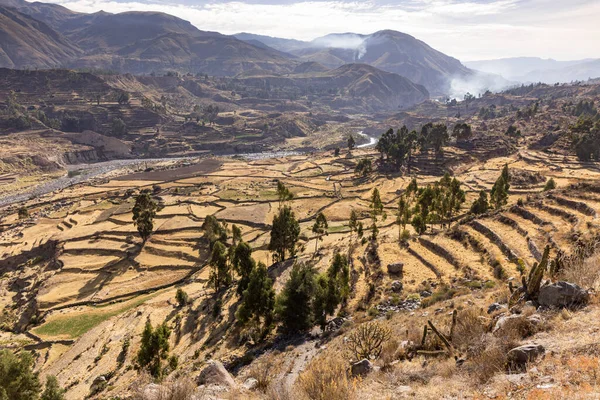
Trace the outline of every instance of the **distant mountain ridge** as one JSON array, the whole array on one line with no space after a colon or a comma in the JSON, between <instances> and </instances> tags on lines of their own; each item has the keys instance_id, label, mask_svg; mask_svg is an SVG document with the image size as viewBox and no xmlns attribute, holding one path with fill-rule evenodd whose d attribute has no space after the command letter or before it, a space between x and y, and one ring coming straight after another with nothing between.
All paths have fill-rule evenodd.
<instances>
[{"instance_id":1,"label":"distant mountain ridge","mask_svg":"<svg viewBox=\"0 0 600 400\"><path fill-rule=\"evenodd\" d=\"M425 43L407 34L390 30L382 30L369 35L364 35L353 33L330 34L307 42L244 33L233 35L240 39L260 41L273 48L296 55L303 61L314 61L330 68L336 68L344 64L356 62L368 64L388 72L396 73L426 87L432 94L439 95L448 93L452 79L467 79L473 75L473 71L461 64L459 60L448 56L432 48Z\"/></svg>"},{"instance_id":2,"label":"distant mountain ridge","mask_svg":"<svg viewBox=\"0 0 600 400\"><path fill-rule=\"evenodd\" d=\"M466 62L465 65L473 69L489 73L493 73L501 75L508 79L523 82L540 82L552 84L558 82L568 82L578 80L585 80L592 78L600 77L600 59L589 59L565 61L559 61L551 59L545 59L534 57L516 57L493 60L487 60Z\"/></svg>"},{"instance_id":3,"label":"distant mountain ridge","mask_svg":"<svg viewBox=\"0 0 600 400\"><path fill-rule=\"evenodd\" d=\"M36 33L33 42L40 45L20 55L5 56L0 66L15 68L23 67L44 68L55 66L108 70L123 73L145 74L173 72L241 77L292 74L304 63L312 62L317 64L304 64L308 71L325 73L327 69L336 69L347 64L366 64L384 71L397 74L415 84L424 86L432 96L442 97L451 93L455 88L454 81L459 81L462 87L478 75L457 60L436 50L412 36L392 30L379 31L369 35L352 33L330 34L308 42L290 39L283 39L245 33L232 36L200 30L189 22L171 15L158 12L128 12L113 14L102 11L89 14L75 12L59 5L21 0L0 0L12 12L27 16L31 22L26 29L10 25L8 19L1 27L12 40L32 35L21 30L36 31L43 25L45 34ZM477 78L486 85L485 79Z\"/></svg>"}]
</instances>

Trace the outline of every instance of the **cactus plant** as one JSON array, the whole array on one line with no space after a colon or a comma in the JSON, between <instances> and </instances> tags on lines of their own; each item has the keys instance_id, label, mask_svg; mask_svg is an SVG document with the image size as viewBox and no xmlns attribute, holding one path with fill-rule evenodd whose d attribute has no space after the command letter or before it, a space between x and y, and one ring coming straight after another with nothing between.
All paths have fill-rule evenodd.
<instances>
[{"instance_id":1,"label":"cactus plant","mask_svg":"<svg viewBox=\"0 0 600 400\"><path fill-rule=\"evenodd\" d=\"M522 276L522 286L515 290L511 290L512 294L509 300L509 308L522 302L531 300L533 301L537 300L544 273L548 268L548 263L550 246L546 246L541 261L538 263L534 263L527 277Z\"/></svg>"}]
</instances>

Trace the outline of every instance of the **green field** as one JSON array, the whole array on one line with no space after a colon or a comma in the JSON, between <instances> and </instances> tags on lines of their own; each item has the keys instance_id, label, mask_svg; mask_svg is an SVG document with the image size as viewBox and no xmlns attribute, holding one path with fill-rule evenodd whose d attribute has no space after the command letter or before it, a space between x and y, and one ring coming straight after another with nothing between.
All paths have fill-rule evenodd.
<instances>
[{"instance_id":1,"label":"green field","mask_svg":"<svg viewBox=\"0 0 600 400\"><path fill-rule=\"evenodd\" d=\"M34 334L44 337L59 337L71 339L77 338L96 326L112 317L125 312L142 304L156 295L156 293L143 296L129 300L118 305L113 304L98 306L90 306L88 312L79 314L72 316L61 316L54 318L33 330Z\"/></svg>"}]
</instances>

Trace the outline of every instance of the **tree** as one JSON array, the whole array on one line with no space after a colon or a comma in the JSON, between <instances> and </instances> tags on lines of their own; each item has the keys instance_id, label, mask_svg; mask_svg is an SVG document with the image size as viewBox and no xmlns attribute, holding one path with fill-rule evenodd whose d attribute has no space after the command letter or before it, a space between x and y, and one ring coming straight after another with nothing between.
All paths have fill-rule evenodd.
<instances>
[{"instance_id":1,"label":"tree","mask_svg":"<svg viewBox=\"0 0 600 400\"><path fill-rule=\"evenodd\" d=\"M351 134L348 138L347 142L348 148L349 150L353 150L355 147L356 143L354 138Z\"/></svg>"},{"instance_id":2,"label":"tree","mask_svg":"<svg viewBox=\"0 0 600 400\"><path fill-rule=\"evenodd\" d=\"M178 288L176 292L176 300L178 304L179 307L182 307L186 305L189 301L189 297L187 293L182 289Z\"/></svg>"},{"instance_id":3,"label":"tree","mask_svg":"<svg viewBox=\"0 0 600 400\"><path fill-rule=\"evenodd\" d=\"M26 351L21 352L16 356L11 350L0 350L0 399L5 400L26 400L37 399L41 390L41 386L37 373L33 371L34 363L34 359L31 353Z\"/></svg>"},{"instance_id":4,"label":"tree","mask_svg":"<svg viewBox=\"0 0 600 400\"><path fill-rule=\"evenodd\" d=\"M127 128L123 120L119 118L115 118L112 120L112 124L111 133L115 136L122 136L126 134L127 132Z\"/></svg>"},{"instance_id":5,"label":"tree","mask_svg":"<svg viewBox=\"0 0 600 400\"><path fill-rule=\"evenodd\" d=\"M169 346L169 337L171 332L165 321L154 329L148 317L142 335L140 348L137 354L137 361L140 367L148 371L153 377L158 378L162 376L163 371L161 367L161 361L168 358Z\"/></svg>"},{"instance_id":6,"label":"tree","mask_svg":"<svg viewBox=\"0 0 600 400\"><path fill-rule=\"evenodd\" d=\"M589 161L591 160L600 161L600 120L594 123L590 118L580 118L576 125L570 127L572 139L572 145L579 159L583 161Z\"/></svg>"},{"instance_id":7,"label":"tree","mask_svg":"<svg viewBox=\"0 0 600 400\"><path fill-rule=\"evenodd\" d=\"M545 191L554 190L556 187L556 183L552 177L548 179L544 187L543 191Z\"/></svg>"},{"instance_id":8,"label":"tree","mask_svg":"<svg viewBox=\"0 0 600 400\"><path fill-rule=\"evenodd\" d=\"M64 400L65 398L64 396L65 390L59 386L57 378L52 375L47 376L45 389L41 396L41 400Z\"/></svg>"},{"instance_id":9,"label":"tree","mask_svg":"<svg viewBox=\"0 0 600 400\"><path fill-rule=\"evenodd\" d=\"M233 224L232 227L232 236L233 244L234 246L241 242L242 240L242 231L237 225Z\"/></svg>"},{"instance_id":10,"label":"tree","mask_svg":"<svg viewBox=\"0 0 600 400\"><path fill-rule=\"evenodd\" d=\"M355 173L359 176L363 176L361 177L368 176L372 171L372 164L371 160L367 158L362 158L364 159L359 160L355 168Z\"/></svg>"},{"instance_id":11,"label":"tree","mask_svg":"<svg viewBox=\"0 0 600 400\"><path fill-rule=\"evenodd\" d=\"M135 204L133 208L133 216L132 218L143 241L144 244L153 230L153 220L156 215L157 206L155 202L152 198L149 189L144 189L136 198Z\"/></svg>"},{"instance_id":12,"label":"tree","mask_svg":"<svg viewBox=\"0 0 600 400\"><path fill-rule=\"evenodd\" d=\"M232 280L231 273L228 261L228 255L226 246L218 240L213 247L209 263L211 270L209 277L209 283L218 293L221 288L230 284Z\"/></svg>"},{"instance_id":13,"label":"tree","mask_svg":"<svg viewBox=\"0 0 600 400\"><path fill-rule=\"evenodd\" d=\"M488 198L487 192L485 190L481 190L479 193L479 197L474 201L470 209L470 213L475 215L479 215L484 213L488 211L489 207Z\"/></svg>"},{"instance_id":14,"label":"tree","mask_svg":"<svg viewBox=\"0 0 600 400\"><path fill-rule=\"evenodd\" d=\"M291 257L295 256L295 248L300 232L300 227L295 217L294 213L289 206L284 206L279 209L279 213L273 219L270 242L269 241L268 250L274 252L274 259L277 261L282 261L286 259L286 253L289 253Z\"/></svg>"},{"instance_id":15,"label":"tree","mask_svg":"<svg viewBox=\"0 0 600 400\"><path fill-rule=\"evenodd\" d=\"M506 205L508 201L508 193L510 186L510 177L508 167L506 163L502 171L500 176L496 181L491 190L490 196L490 200L496 210L504 205Z\"/></svg>"},{"instance_id":16,"label":"tree","mask_svg":"<svg viewBox=\"0 0 600 400\"><path fill-rule=\"evenodd\" d=\"M282 181L278 181L277 184L277 194L280 208L285 202L292 200L293 198L293 194L285 185Z\"/></svg>"},{"instance_id":17,"label":"tree","mask_svg":"<svg viewBox=\"0 0 600 400\"><path fill-rule=\"evenodd\" d=\"M406 226L410 221L412 213L411 206L407 196L405 194L400 197L398 204L398 210L396 222L399 227L399 240L402 236L402 232L406 229Z\"/></svg>"},{"instance_id":18,"label":"tree","mask_svg":"<svg viewBox=\"0 0 600 400\"><path fill-rule=\"evenodd\" d=\"M232 264L234 269L240 277L240 279L238 283L237 292L241 296L246 289L250 280L250 276L255 267L256 263L252 257L252 248L246 243L242 241L234 248Z\"/></svg>"},{"instance_id":19,"label":"tree","mask_svg":"<svg viewBox=\"0 0 600 400\"><path fill-rule=\"evenodd\" d=\"M117 99L118 103L119 104L121 105L128 104L130 100L130 96L129 93L125 92L121 92Z\"/></svg>"},{"instance_id":20,"label":"tree","mask_svg":"<svg viewBox=\"0 0 600 400\"><path fill-rule=\"evenodd\" d=\"M257 266L252 271L249 277L247 288L243 291L241 304L237 311L237 318L243 325L250 321L254 321L258 325L262 325L266 331L272 326L275 303L275 293L272 280L268 276L267 269L265 265L259 262Z\"/></svg>"},{"instance_id":21,"label":"tree","mask_svg":"<svg viewBox=\"0 0 600 400\"><path fill-rule=\"evenodd\" d=\"M457 141L464 141L469 140L472 136L472 129L470 125L466 123L458 123L454 126L452 136L454 136L455 137Z\"/></svg>"},{"instance_id":22,"label":"tree","mask_svg":"<svg viewBox=\"0 0 600 400\"><path fill-rule=\"evenodd\" d=\"M350 276L348 258L337 251L333 258L330 266L325 274L319 276L317 280L317 289L313 305L315 320L324 329L327 315L333 315L338 306L346 301L350 292Z\"/></svg>"},{"instance_id":23,"label":"tree","mask_svg":"<svg viewBox=\"0 0 600 400\"><path fill-rule=\"evenodd\" d=\"M358 217L356 212L354 208L353 210L352 208L349 221L349 226L351 233L356 232L358 228Z\"/></svg>"},{"instance_id":24,"label":"tree","mask_svg":"<svg viewBox=\"0 0 600 400\"><path fill-rule=\"evenodd\" d=\"M380 196L378 189L374 188L371 195L371 203L370 203L372 222L372 235L371 239L376 241L378 232L378 228L376 224L377 222L377 216L382 215L384 207L382 202ZM385 219L385 214L384 217Z\"/></svg>"},{"instance_id":25,"label":"tree","mask_svg":"<svg viewBox=\"0 0 600 400\"><path fill-rule=\"evenodd\" d=\"M23 206L18 209L18 218L21 219L25 219L29 217L29 213L27 208Z\"/></svg>"},{"instance_id":26,"label":"tree","mask_svg":"<svg viewBox=\"0 0 600 400\"><path fill-rule=\"evenodd\" d=\"M293 266L290 276L276 302L276 313L278 318L282 323L283 330L290 333L304 332L308 330L314 325L313 302L317 289L316 272L312 266L304 263L298 263Z\"/></svg>"},{"instance_id":27,"label":"tree","mask_svg":"<svg viewBox=\"0 0 600 400\"><path fill-rule=\"evenodd\" d=\"M321 211L317 216L312 228L312 232L316 235L315 238L315 253L317 253L318 247L318 243L322 238L323 235L328 235L328 223L326 217Z\"/></svg>"},{"instance_id":28,"label":"tree","mask_svg":"<svg viewBox=\"0 0 600 400\"><path fill-rule=\"evenodd\" d=\"M422 126L419 140L420 146L422 151L427 151L430 147L434 150L436 157L443 155L443 148L447 143L449 139L447 128L445 124L434 124L430 122Z\"/></svg>"},{"instance_id":29,"label":"tree","mask_svg":"<svg viewBox=\"0 0 600 400\"><path fill-rule=\"evenodd\" d=\"M209 242L210 249L212 249L215 242L219 241L223 243L227 241L227 230L225 226L219 222L217 218L212 215L208 215L205 219L201 228L204 233L203 237Z\"/></svg>"},{"instance_id":30,"label":"tree","mask_svg":"<svg viewBox=\"0 0 600 400\"><path fill-rule=\"evenodd\" d=\"M464 98L466 109L468 109L470 103L474 100L475 100L475 96L468 92L464 95Z\"/></svg>"}]
</instances>

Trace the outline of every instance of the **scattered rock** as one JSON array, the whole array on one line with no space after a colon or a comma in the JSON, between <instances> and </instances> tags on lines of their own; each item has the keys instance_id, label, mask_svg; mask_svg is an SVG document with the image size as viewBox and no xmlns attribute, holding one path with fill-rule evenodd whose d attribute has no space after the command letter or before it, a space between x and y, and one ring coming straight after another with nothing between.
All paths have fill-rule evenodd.
<instances>
[{"instance_id":1,"label":"scattered rock","mask_svg":"<svg viewBox=\"0 0 600 400\"><path fill-rule=\"evenodd\" d=\"M492 303L488 308L487 314L491 314L494 312L502 309L503 307L501 304L497 303Z\"/></svg>"},{"instance_id":2,"label":"scattered rock","mask_svg":"<svg viewBox=\"0 0 600 400\"><path fill-rule=\"evenodd\" d=\"M404 263L398 262L396 263L392 263L387 266L388 273L393 274L402 274L403 272Z\"/></svg>"},{"instance_id":3,"label":"scattered rock","mask_svg":"<svg viewBox=\"0 0 600 400\"><path fill-rule=\"evenodd\" d=\"M392 282L391 286L391 290L396 293L398 293L402 291L403 290L403 286L402 282L396 280Z\"/></svg>"},{"instance_id":4,"label":"scattered rock","mask_svg":"<svg viewBox=\"0 0 600 400\"><path fill-rule=\"evenodd\" d=\"M589 293L578 285L567 282L561 281L550 285L542 286L539 291L538 302L542 307L559 308L572 308L582 306L587 304L589 300Z\"/></svg>"},{"instance_id":5,"label":"scattered rock","mask_svg":"<svg viewBox=\"0 0 600 400\"><path fill-rule=\"evenodd\" d=\"M432 292L427 290L424 290L419 293L421 297L425 298L426 297L430 297L432 294Z\"/></svg>"},{"instance_id":6,"label":"scattered rock","mask_svg":"<svg viewBox=\"0 0 600 400\"><path fill-rule=\"evenodd\" d=\"M248 390L255 390L258 385L258 381L254 378L248 378L243 384L244 387Z\"/></svg>"},{"instance_id":7,"label":"scattered rock","mask_svg":"<svg viewBox=\"0 0 600 400\"><path fill-rule=\"evenodd\" d=\"M229 387L230 388L235 388L236 384L232 376L225 368L221 362L214 360L209 360L205 368L202 370L197 378L197 382L199 385L206 384L211 384Z\"/></svg>"},{"instance_id":8,"label":"scattered rock","mask_svg":"<svg viewBox=\"0 0 600 400\"><path fill-rule=\"evenodd\" d=\"M353 376L365 375L372 371L373 367L371 362L367 359L363 359L363 360L357 362L353 364L351 368L351 372Z\"/></svg>"},{"instance_id":9,"label":"scattered rock","mask_svg":"<svg viewBox=\"0 0 600 400\"><path fill-rule=\"evenodd\" d=\"M346 318L340 317L336 317L329 321L325 327L325 331L328 332L338 331L346 320Z\"/></svg>"},{"instance_id":10,"label":"scattered rock","mask_svg":"<svg viewBox=\"0 0 600 400\"><path fill-rule=\"evenodd\" d=\"M508 352L507 356L508 362L508 367L510 371L521 371L526 370L527 364L534 362L539 358L545 354L545 349L543 345L528 344L530 345L525 345L514 348Z\"/></svg>"}]
</instances>

